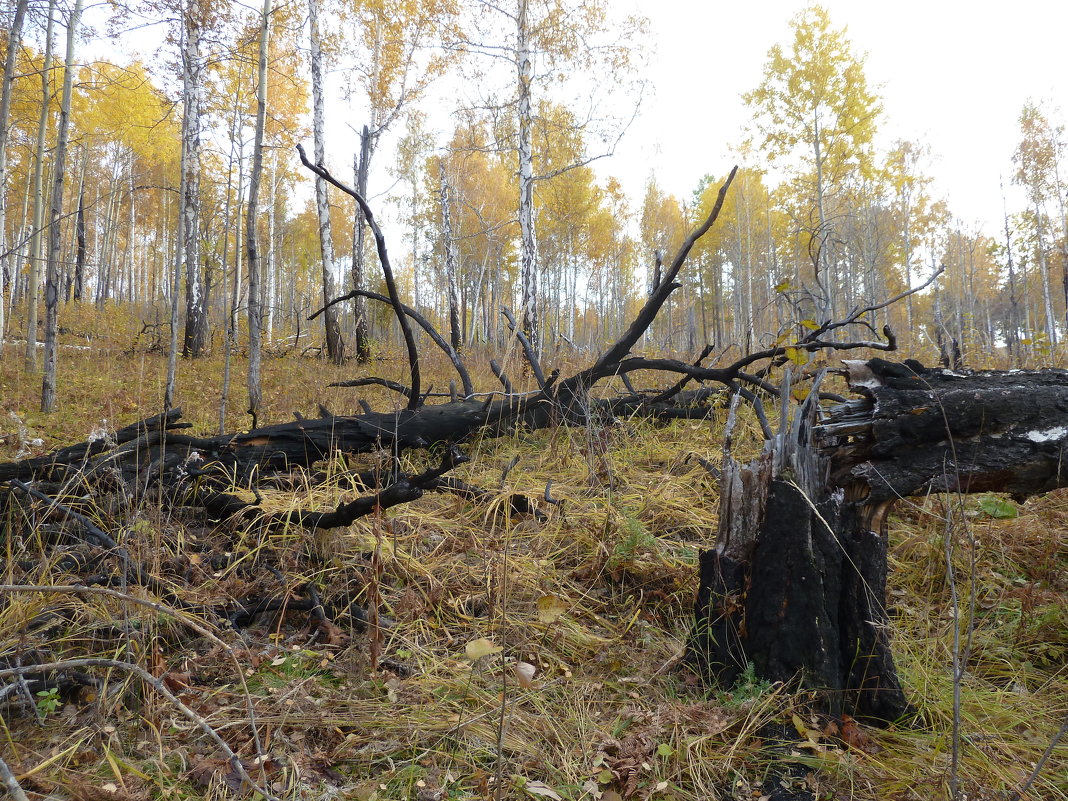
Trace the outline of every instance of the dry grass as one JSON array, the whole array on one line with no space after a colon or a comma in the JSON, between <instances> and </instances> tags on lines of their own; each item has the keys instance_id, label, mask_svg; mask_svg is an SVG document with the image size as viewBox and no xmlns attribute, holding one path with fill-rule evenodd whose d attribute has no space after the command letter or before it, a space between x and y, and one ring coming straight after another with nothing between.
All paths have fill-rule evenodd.
<instances>
[{"instance_id":1,"label":"dry grass","mask_svg":"<svg viewBox=\"0 0 1068 801\"><path fill-rule=\"evenodd\" d=\"M249 628L234 632L206 614L196 621L227 643L225 650L184 623L186 614L167 614L110 597L7 593L0 604L0 655L99 656L134 662L157 674L284 798L432 799L561 797L566 798L751 799L760 797L769 759L756 733L765 724L807 720L805 698L753 681L725 691L705 689L677 670L665 670L687 637L699 549L711 543L717 515L716 483L688 454L719 462L722 420L655 427L639 421L596 431L562 428L468 443L472 460L455 474L499 495L489 506L437 494L332 532L264 531L254 526L207 526L196 517L144 503L116 517L103 498L85 506L185 602L211 604L258 595L300 594L313 581L336 610L339 631L323 631L304 613L260 615ZM1026 505L1015 521L968 517L977 545L975 647L962 688L963 743L960 772L968 799L1003 798L1021 783L1068 712L1068 549L1068 494L1056 493ZM115 673L100 689L0 706L0 754L31 792L78 799L231 798L234 779L207 739L169 704L136 681ZM851 748L823 733L789 757L805 767L798 780L820 799L946 799L952 712L950 605L943 554L943 500L932 499L892 519L892 637L904 681L921 714L915 729L865 730L870 744ZM92 351L62 354L60 413L49 420L33 413L39 385L8 347L0 360L1 432L14 431L13 413L50 446L81 440L105 418L113 426L158 411L165 365L159 355L125 351L140 325L116 313ZM319 401L338 413L355 410L355 391L324 388L329 381L353 377L353 370L291 355L265 362L265 422L287 419L294 410L313 415ZM59 556L77 552L36 507L10 505L4 521L5 583L69 584ZM217 427L219 356L180 365L181 404L200 432ZM264 499L267 509L333 505L356 494L347 465L338 462L329 482L299 493L274 491ZM1033 791L1032 798L1068 800L1068 764L1062 744ZM513 491L540 498L549 479L560 505L546 506L546 520L510 514L507 498ZM371 671L372 634L346 611L376 598L383 623L379 669ZM404 381L404 362L386 359L368 372ZM447 366L432 356L425 370L438 387L448 387ZM482 638L502 650L473 659L466 646ZM968 576L969 547L962 537L956 548L958 575ZM267 761L256 766L248 699ZM243 398L243 364L237 363L234 398ZM384 393L369 392L376 409L396 402ZM248 425L233 400L228 425ZM533 681L520 680L519 661L535 666ZM13 458L17 437L4 444L0 458ZM233 656L244 671L248 698L235 672ZM492 377L483 365L477 381L488 388Z\"/></svg>"}]
</instances>

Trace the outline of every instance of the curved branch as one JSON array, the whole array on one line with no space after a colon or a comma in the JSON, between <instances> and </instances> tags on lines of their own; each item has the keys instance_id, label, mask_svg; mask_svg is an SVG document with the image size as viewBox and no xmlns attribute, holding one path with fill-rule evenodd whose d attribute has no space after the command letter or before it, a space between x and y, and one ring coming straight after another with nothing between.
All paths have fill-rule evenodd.
<instances>
[{"instance_id":1,"label":"curved branch","mask_svg":"<svg viewBox=\"0 0 1068 801\"><path fill-rule=\"evenodd\" d=\"M689 235L674 258L670 267L661 281L622 337L603 354L594 365L562 383L568 390L583 385L587 386L601 378L614 374L618 366L650 326L671 293L680 286L675 280L693 246L713 225L721 212L727 192L737 173L739 167L735 166L720 189L715 205L703 223Z\"/></svg>"},{"instance_id":2,"label":"curved branch","mask_svg":"<svg viewBox=\"0 0 1068 801\"><path fill-rule=\"evenodd\" d=\"M412 393L410 388L392 380L375 377L367 377L348 381L336 382L332 382L326 386L331 387L352 388L366 386L382 386L400 394L406 398L410 398Z\"/></svg>"},{"instance_id":3,"label":"curved branch","mask_svg":"<svg viewBox=\"0 0 1068 801\"><path fill-rule=\"evenodd\" d=\"M528 338L518 325L510 309L506 307L502 306L501 313L506 319L511 329L520 341L525 355L540 388L544 390L546 387L546 381L543 370L531 344Z\"/></svg>"},{"instance_id":4,"label":"curved branch","mask_svg":"<svg viewBox=\"0 0 1068 801\"><path fill-rule=\"evenodd\" d=\"M419 357L414 337L400 298L386 248L385 239L366 200L357 192L336 179L321 165L312 164L308 159L302 146L298 143L297 148L302 164L308 169L355 199L362 211L366 222L370 228L375 239L377 251L391 302L400 325L407 349L411 376L411 393L407 407L413 411L421 403Z\"/></svg>"},{"instance_id":5,"label":"curved branch","mask_svg":"<svg viewBox=\"0 0 1068 801\"><path fill-rule=\"evenodd\" d=\"M446 354L449 358L461 379L465 397L470 397L475 394L473 384L465 365L457 352L451 345L424 316L411 307L402 303L401 307L407 316L411 317ZM354 290L331 300L307 319L312 320L329 308L337 303L357 297L364 297L392 305L391 299L379 293L367 290Z\"/></svg>"},{"instance_id":6,"label":"curved branch","mask_svg":"<svg viewBox=\"0 0 1068 801\"><path fill-rule=\"evenodd\" d=\"M194 711L187 706L158 679L139 666L132 663L108 658L79 658L25 666L0 668L0 679L11 677L19 677L36 673L50 673L87 667L98 667L127 672L137 676L159 694L165 698L184 716L204 732L226 756L231 766L244 783L270 801L279 801L277 797L253 780L246 770L240 758L208 723Z\"/></svg>"}]
</instances>

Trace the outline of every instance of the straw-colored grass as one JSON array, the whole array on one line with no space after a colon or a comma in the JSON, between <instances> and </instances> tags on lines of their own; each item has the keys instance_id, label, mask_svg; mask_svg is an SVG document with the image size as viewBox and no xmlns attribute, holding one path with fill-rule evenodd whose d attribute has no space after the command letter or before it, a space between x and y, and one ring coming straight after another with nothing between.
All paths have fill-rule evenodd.
<instances>
[{"instance_id":1,"label":"straw-colored grass","mask_svg":"<svg viewBox=\"0 0 1068 801\"><path fill-rule=\"evenodd\" d=\"M716 483L691 454L719 463L723 419L658 426L634 420L596 430L560 428L466 443L471 460L454 474L498 495L487 505L437 493L335 531L269 530L253 524L208 526L193 513L151 505L116 510L105 497L80 503L187 603L216 605L253 596L299 594L312 581L335 610L339 632L322 637L307 613L263 615L239 633L202 614L196 621L227 644L223 649L172 615L110 597L23 592L3 594L0 610L0 653L6 661L98 656L133 662L172 682L172 687L280 797L377 799L560 798L754 799L762 796L770 760L757 732L767 723L811 726L812 741L785 754L801 768L795 782L821 799L947 799L952 731L952 610L946 578L943 533L948 498L903 506L891 521L891 637L903 680L920 714L914 727L864 730L866 745L847 746L810 719L805 697L753 680L725 690L705 687L672 666L688 634L699 552L713 541L717 518ZM1016 520L992 521L963 499L975 551L962 530L955 535L954 556L963 612L973 579L977 601L973 651L961 686L961 798L1000 799L1022 784L1068 712L1068 550L1068 495L1056 493L1025 505ZM137 680L115 674L97 691L0 705L0 754L29 792L77 799L230 798L235 779L203 733ZM13 430L11 412L50 446L81 440L104 419L116 426L158 411L163 364L157 354L123 353L118 344L137 325L127 320L105 347L62 355L60 413L51 419L34 413L37 384L9 347L0 360L4 434ZM5 584L70 584L59 557L80 552L36 506L10 504L2 520ZM293 355L265 363L266 423L312 413L320 401L339 413L355 410L354 393L324 386L356 371ZM360 493L349 476L368 460L337 460L326 483L264 494L263 509L329 508ZM220 360L181 364L181 403L199 431L214 430ZM1031 791L1034 799L1068 800L1067 744L1061 744ZM548 480L557 505L540 504L544 519L509 512L512 492L542 499ZM379 641L342 607L361 607L376 598L383 626ZM241 419L243 363L237 361L229 426L248 425ZM404 362L384 360L359 371L404 380ZM266 762L258 766L247 698L232 658L241 666ZM446 364L430 355L425 370L435 386L448 387ZM501 650L472 658L467 645L485 639ZM378 409L396 401L377 389L366 394ZM382 647L377 671L369 663L372 644ZM520 678L519 662L535 667L533 679ZM0 458L12 458L19 444L11 439ZM754 441L746 420L735 437ZM489 369L479 365L479 382L490 387ZM434 457L410 454L413 469Z\"/></svg>"}]
</instances>

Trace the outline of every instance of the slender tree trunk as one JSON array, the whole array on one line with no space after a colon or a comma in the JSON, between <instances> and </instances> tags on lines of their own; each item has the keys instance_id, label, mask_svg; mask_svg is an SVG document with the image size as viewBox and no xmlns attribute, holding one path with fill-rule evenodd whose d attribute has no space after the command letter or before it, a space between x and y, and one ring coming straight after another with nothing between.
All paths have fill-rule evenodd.
<instances>
[{"instance_id":1,"label":"slender tree trunk","mask_svg":"<svg viewBox=\"0 0 1068 801\"><path fill-rule=\"evenodd\" d=\"M60 230L61 226L66 155L68 143L71 100L73 88L73 77L75 38L82 11L83 0L76 0L68 25L63 90L54 172L49 231L49 248L45 295L46 326L45 337L45 365L42 383L41 412L50 413L54 410L56 401L56 351L57 347L60 253Z\"/></svg>"},{"instance_id":2,"label":"slender tree trunk","mask_svg":"<svg viewBox=\"0 0 1068 801\"><path fill-rule=\"evenodd\" d=\"M201 101L203 64L200 51L202 34L201 7L199 0L190 0L184 14L185 36L183 55L183 91L184 109L182 125L183 171L180 191L184 241L183 246L186 283L186 317L182 356L199 359L206 344L208 323L205 291L200 264L199 231L200 202L199 198L201 127Z\"/></svg>"},{"instance_id":3,"label":"slender tree trunk","mask_svg":"<svg viewBox=\"0 0 1068 801\"><path fill-rule=\"evenodd\" d=\"M531 97L531 84L533 76L533 62L529 44L528 13L528 0L519 0L517 19L518 120L519 198L519 217L521 237L520 264L521 297L522 315L521 325L536 353L541 349L537 295L538 291L538 261L537 244L534 223L532 120Z\"/></svg>"},{"instance_id":4,"label":"slender tree trunk","mask_svg":"<svg viewBox=\"0 0 1068 801\"><path fill-rule=\"evenodd\" d=\"M363 212L357 203L354 219L352 267L352 282L353 290L366 290L364 255L365 225ZM370 346L366 302L363 297L356 297L354 301L354 313L355 317L354 338L357 360L363 362L370 358ZM360 152L355 165L356 191L366 199L369 167L372 150L372 144L369 129L366 125L362 127Z\"/></svg>"},{"instance_id":5,"label":"slender tree trunk","mask_svg":"<svg viewBox=\"0 0 1068 801\"><path fill-rule=\"evenodd\" d=\"M34 165L34 190L33 236L30 247L27 295L26 351L25 356L28 370L35 371L37 366L36 351L38 315L38 301L42 256L42 241L45 200L43 184L43 166L45 151L47 125L51 96L50 84L52 55L52 39L54 24L55 0L50 0L46 30L45 50L41 78L42 104L38 122L36 153Z\"/></svg>"},{"instance_id":6,"label":"slender tree trunk","mask_svg":"<svg viewBox=\"0 0 1068 801\"><path fill-rule=\"evenodd\" d=\"M323 75L323 59L320 43L319 20L319 0L308 0L309 16L313 111L313 135L314 155L316 163L325 165L325 123ZM324 305L337 295L334 277L334 251L332 241L332 230L326 180L316 175L315 188L322 261L323 291ZM338 306L332 306L323 313L327 353L332 363L342 364L345 354L345 345L338 318Z\"/></svg>"},{"instance_id":7,"label":"slender tree trunk","mask_svg":"<svg viewBox=\"0 0 1068 801\"><path fill-rule=\"evenodd\" d=\"M443 244L451 344L456 351L462 347L463 339L461 324L459 319L457 294L455 246L451 222L449 187L443 162L439 161L439 172L440 200L442 211L442 232Z\"/></svg>"},{"instance_id":8,"label":"slender tree trunk","mask_svg":"<svg viewBox=\"0 0 1068 801\"><path fill-rule=\"evenodd\" d=\"M7 254L6 220L7 214L7 145L10 129L9 124L12 87L15 75L15 56L21 44L21 37L28 0L17 0L11 25L7 31L5 48L6 52L2 89L0 93L0 252L5 254L0 261L0 347L3 343L5 327L5 268L8 263L16 263Z\"/></svg>"},{"instance_id":9,"label":"slender tree trunk","mask_svg":"<svg viewBox=\"0 0 1068 801\"><path fill-rule=\"evenodd\" d=\"M224 369L220 408L220 434L223 433L230 387L232 351L236 345L239 328L242 278L242 229L238 223L235 234L235 253L233 287L229 311L224 359ZM237 218L240 219L244 187L244 155L243 144L238 156L238 189Z\"/></svg>"},{"instance_id":10,"label":"slender tree trunk","mask_svg":"<svg viewBox=\"0 0 1068 801\"><path fill-rule=\"evenodd\" d=\"M253 419L253 427L256 427L261 401L261 343L262 309L260 263L256 225L260 185L263 168L263 141L266 112L268 39L272 0L264 0L261 24L258 62L257 107L255 137L246 221L246 242L249 276L248 321L249 331L249 363L247 383L249 396L249 413Z\"/></svg>"},{"instance_id":11,"label":"slender tree trunk","mask_svg":"<svg viewBox=\"0 0 1068 801\"><path fill-rule=\"evenodd\" d=\"M225 421L230 375L232 304L230 300L228 288L229 251L232 214L234 150L236 135L238 111L235 103L235 108L230 127L230 149L228 165L223 227L223 247L221 257L222 310L225 316L224 333L225 340L224 349L224 373L219 406L219 435L225 434ZM238 260L240 260L240 253L238 247Z\"/></svg>"}]
</instances>

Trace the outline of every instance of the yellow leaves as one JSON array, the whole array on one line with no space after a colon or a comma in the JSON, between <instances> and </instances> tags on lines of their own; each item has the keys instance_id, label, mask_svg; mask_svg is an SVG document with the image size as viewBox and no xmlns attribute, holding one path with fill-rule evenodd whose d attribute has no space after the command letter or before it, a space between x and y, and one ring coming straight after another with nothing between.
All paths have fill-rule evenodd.
<instances>
[{"instance_id":1,"label":"yellow leaves","mask_svg":"<svg viewBox=\"0 0 1068 801\"><path fill-rule=\"evenodd\" d=\"M811 319L807 319L800 321L800 325L805 328L812 331L819 330L820 325Z\"/></svg>"},{"instance_id":2,"label":"yellow leaves","mask_svg":"<svg viewBox=\"0 0 1068 801\"><path fill-rule=\"evenodd\" d=\"M790 346L784 349L784 353L787 358L795 364L802 367L808 364L809 358L809 352L803 349Z\"/></svg>"},{"instance_id":3,"label":"yellow leaves","mask_svg":"<svg viewBox=\"0 0 1068 801\"><path fill-rule=\"evenodd\" d=\"M465 647L466 656L472 661L501 652L502 648L496 645L490 640L486 638L478 638L468 642Z\"/></svg>"},{"instance_id":4,"label":"yellow leaves","mask_svg":"<svg viewBox=\"0 0 1068 801\"><path fill-rule=\"evenodd\" d=\"M537 602L537 615L539 622L548 625L557 621L567 610L567 604L561 599L555 595L549 594L539 598Z\"/></svg>"}]
</instances>

